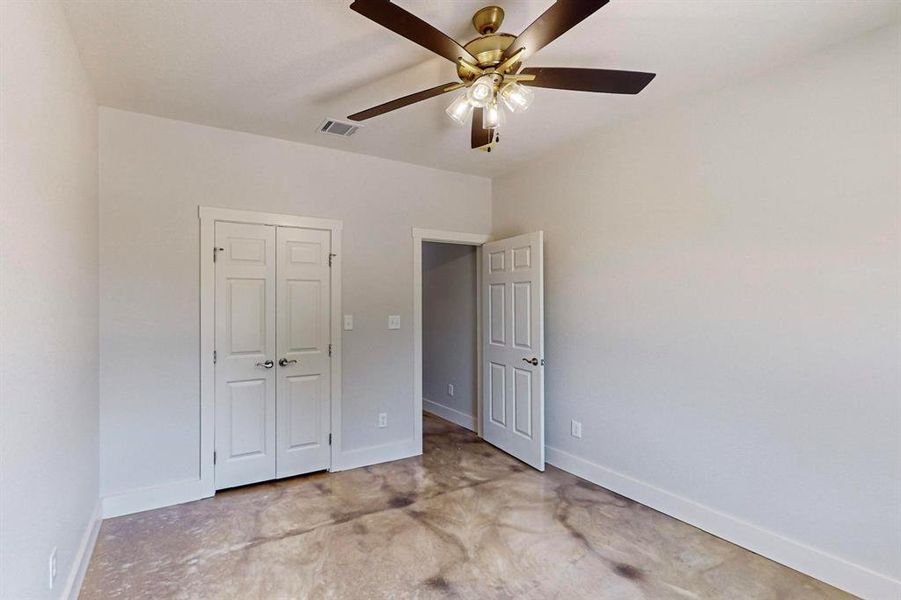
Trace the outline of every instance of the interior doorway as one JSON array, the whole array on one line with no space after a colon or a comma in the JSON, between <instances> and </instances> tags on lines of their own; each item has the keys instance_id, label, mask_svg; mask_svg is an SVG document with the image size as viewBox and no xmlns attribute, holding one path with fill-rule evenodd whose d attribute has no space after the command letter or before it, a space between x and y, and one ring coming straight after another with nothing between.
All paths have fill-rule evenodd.
<instances>
[{"instance_id":1,"label":"interior doorway","mask_svg":"<svg viewBox=\"0 0 901 600\"><path fill-rule=\"evenodd\" d=\"M462 423L471 424L467 410L449 400L452 382L440 370L432 369L428 388L445 401L441 403L424 396L423 358L424 342L424 245L430 242L476 246L476 378L475 433L486 441L540 471L545 468L544 329L544 234L539 230L489 242L489 235L417 229L413 228L414 348L413 352L414 374L413 399L414 413L414 436L420 455L423 450L423 406L453 422L455 416ZM427 268L431 271L443 262L468 255L464 251L444 250L450 257L436 258L428 248ZM445 324L439 323L434 329L441 332ZM469 330L464 325L462 333L466 335ZM429 341L440 345L441 339Z\"/></svg>"},{"instance_id":2,"label":"interior doorway","mask_svg":"<svg viewBox=\"0 0 901 600\"><path fill-rule=\"evenodd\" d=\"M490 240L491 235L413 228L413 264L414 346L413 351L414 373L413 399L414 413L414 436L420 454L423 450L423 340L423 249L425 244L436 242L456 246L463 245L473 248L477 267L475 281L476 322L475 329L477 342L482 337L482 315L481 280L478 269L482 259L482 246ZM474 431L479 434L481 421L482 369L475 368L476 402L474 418ZM476 365L481 365L482 353L481 344L476 343ZM456 399L456 386L454 396Z\"/></svg>"},{"instance_id":3,"label":"interior doorway","mask_svg":"<svg viewBox=\"0 0 901 600\"><path fill-rule=\"evenodd\" d=\"M476 246L442 242L422 242L422 363L423 411L475 432L479 406L478 377L479 368L478 359L478 252Z\"/></svg>"}]
</instances>

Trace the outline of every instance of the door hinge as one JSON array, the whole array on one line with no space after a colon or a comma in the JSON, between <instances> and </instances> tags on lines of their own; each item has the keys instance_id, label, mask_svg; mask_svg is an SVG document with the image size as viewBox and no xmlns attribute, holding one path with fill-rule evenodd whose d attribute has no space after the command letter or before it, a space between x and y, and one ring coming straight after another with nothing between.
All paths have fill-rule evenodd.
<instances>
[{"instance_id":1,"label":"door hinge","mask_svg":"<svg viewBox=\"0 0 901 600\"><path fill-rule=\"evenodd\" d=\"M213 363L216 364L217 360L217 352L218 351L214 350L213 355Z\"/></svg>"},{"instance_id":2,"label":"door hinge","mask_svg":"<svg viewBox=\"0 0 901 600\"><path fill-rule=\"evenodd\" d=\"M330 357L332 356L333 348L332 344L330 343L328 346L328 356Z\"/></svg>"},{"instance_id":3,"label":"door hinge","mask_svg":"<svg viewBox=\"0 0 901 600\"><path fill-rule=\"evenodd\" d=\"M213 460L214 466L217 462L217 455L216 451L214 451Z\"/></svg>"},{"instance_id":4,"label":"door hinge","mask_svg":"<svg viewBox=\"0 0 901 600\"><path fill-rule=\"evenodd\" d=\"M328 264L330 268L333 264L333 259L338 255L334 253L329 253Z\"/></svg>"},{"instance_id":5,"label":"door hinge","mask_svg":"<svg viewBox=\"0 0 901 600\"><path fill-rule=\"evenodd\" d=\"M329 433L328 438L328 444L331 445L332 445L332 435L333 434Z\"/></svg>"},{"instance_id":6,"label":"door hinge","mask_svg":"<svg viewBox=\"0 0 901 600\"><path fill-rule=\"evenodd\" d=\"M213 250L213 262L217 262L217 256L218 252L224 251L224 248L218 247L214 247Z\"/></svg>"},{"instance_id":7,"label":"door hinge","mask_svg":"<svg viewBox=\"0 0 901 600\"><path fill-rule=\"evenodd\" d=\"M540 362L541 366L544 366L545 364L545 359L541 359Z\"/></svg>"}]
</instances>

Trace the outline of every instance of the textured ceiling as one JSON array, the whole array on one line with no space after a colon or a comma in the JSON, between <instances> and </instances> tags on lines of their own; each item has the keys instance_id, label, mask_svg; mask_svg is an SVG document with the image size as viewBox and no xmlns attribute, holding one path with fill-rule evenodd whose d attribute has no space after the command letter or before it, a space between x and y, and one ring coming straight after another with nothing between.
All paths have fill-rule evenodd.
<instances>
[{"instance_id":1,"label":"textured ceiling","mask_svg":"<svg viewBox=\"0 0 901 600\"><path fill-rule=\"evenodd\" d=\"M351 0L281 1L159 1L81 0L65 2L75 36L101 105L486 176L505 172L591 130L689 96L729 85L815 51L901 19L901 3L894 1L615 0L528 60L527 66L576 66L651 71L658 77L637 97L535 89L535 101L527 112L507 117L498 148L490 154L469 150L469 129L456 126L443 113L452 93L366 121L366 128L347 140L317 133L318 126L326 117L341 117L382 102L455 79L455 66L348 9ZM398 4L464 43L476 35L469 22L474 11L490 2L398 0ZM501 1L508 15L501 30L517 34L552 3L547 0Z\"/></svg>"}]
</instances>

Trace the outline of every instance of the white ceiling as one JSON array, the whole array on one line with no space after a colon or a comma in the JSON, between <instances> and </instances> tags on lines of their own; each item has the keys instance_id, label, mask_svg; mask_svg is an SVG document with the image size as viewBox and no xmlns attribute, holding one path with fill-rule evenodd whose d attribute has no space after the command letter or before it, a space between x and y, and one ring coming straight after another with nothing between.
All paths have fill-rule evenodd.
<instances>
[{"instance_id":1,"label":"white ceiling","mask_svg":"<svg viewBox=\"0 0 901 600\"><path fill-rule=\"evenodd\" d=\"M901 18L901 3L891 0L615 0L531 58L526 65L612 68L656 72L658 77L637 97L536 89L534 103L526 113L510 116L501 131L501 143L491 155L469 149L469 129L453 125L443 111L454 95L448 94L366 121L366 128L347 140L316 132L325 117L341 117L391 99L455 79L455 66L348 9L351 0L280 1L171 1L69 0L66 4L72 27L101 105L480 175L497 175L597 128L693 94L722 87ZM397 0L398 4L464 43L476 35L470 24L471 14L491 0ZM501 30L517 34L552 3L548 0L499 1L508 15Z\"/></svg>"}]
</instances>

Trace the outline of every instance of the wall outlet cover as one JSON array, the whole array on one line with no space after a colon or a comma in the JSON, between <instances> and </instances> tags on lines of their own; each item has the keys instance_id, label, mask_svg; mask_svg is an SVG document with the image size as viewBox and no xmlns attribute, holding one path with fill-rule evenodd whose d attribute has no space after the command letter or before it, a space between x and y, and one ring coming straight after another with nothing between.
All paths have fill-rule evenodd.
<instances>
[{"instance_id":1,"label":"wall outlet cover","mask_svg":"<svg viewBox=\"0 0 901 600\"><path fill-rule=\"evenodd\" d=\"M447 392L449 396L454 396L454 385L452 384L448 384L447 387Z\"/></svg>"},{"instance_id":2,"label":"wall outlet cover","mask_svg":"<svg viewBox=\"0 0 901 600\"><path fill-rule=\"evenodd\" d=\"M354 320L353 315L348 314L344 315L343 328L346 332L347 331L353 330L354 324Z\"/></svg>"},{"instance_id":3,"label":"wall outlet cover","mask_svg":"<svg viewBox=\"0 0 901 600\"><path fill-rule=\"evenodd\" d=\"M48 588L52 590L54 586L57 573L57 549L58 548L54 547L51 552L49 559L48 569L49 569L48 576Z\"/></svg>"},{"instance_id":4,"label":"wall outlet cover","mask_svg":"<svg viewBox=\"0 0 901 600\"><path fill-rule=\"evenodd\" d=\"M571 433L572 437L578 438L582 438L582 423L577 421L573 420L571 422Z\"/></svg>"},{"instance_id":5,"label":"wall outlet cover","mask_svg":"<svg viewBox=\"0 0 901 600\"><path fill-rule=\"evenodd\" d=\"M388 318L388 329L400 329L401 326L400 321L400 315L390 315Z\"/></svg>"},{"instance_id":6,"label":"wall outlet cover","mask_svg":"<svg viewBox=\"0 0 901 600\"><path fill-rule=\"evenodd\" d=\"M378 426L379 428L383 428L387 427L388 421L388 417L387 413L379 413L378 418Z\"/></svg>"}]
</instances>

